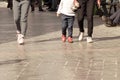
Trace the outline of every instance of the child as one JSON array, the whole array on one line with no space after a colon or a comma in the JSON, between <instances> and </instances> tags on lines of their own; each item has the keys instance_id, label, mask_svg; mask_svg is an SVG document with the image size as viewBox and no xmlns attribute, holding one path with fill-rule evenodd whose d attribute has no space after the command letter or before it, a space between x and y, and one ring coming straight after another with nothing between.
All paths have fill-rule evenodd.
<instances>
[{"instance_id":1,"label":"child","mask_svg":"<svg viewBox=\"0 0 120 80\"><path fill-rule=\"evenodd\" d=\"M75 18L75 13L72 9L72 8L74 5L74 0L61 0L59 6L57 13L57 15L58 17L61 13L62 23L62 41L65 42L66 40L66 31L68 27L68 38L67 38L69 43L72 43L73 42L72 38L73 30L73 26Z\"/></svg>"}]
</instances>

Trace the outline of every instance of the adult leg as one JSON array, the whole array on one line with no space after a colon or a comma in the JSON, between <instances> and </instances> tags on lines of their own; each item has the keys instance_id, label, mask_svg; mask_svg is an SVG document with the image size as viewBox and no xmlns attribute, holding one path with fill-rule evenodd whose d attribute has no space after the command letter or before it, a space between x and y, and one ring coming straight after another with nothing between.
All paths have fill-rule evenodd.
<instances>
[{"instance_id":1,"label":"adult leg","mask_svg":"<svg viewBox=\"0 0 120 80\"><path fill-rule=\"evenodd\" d=\"M12 5L13 0L10 0L10 8L12 11L13 3Z\"/></svg>"},{"instance_id":2,"label":"adult leg","mask_svg":"<svg viewBox=\"0 0 120 80\"><path fill-rule=\"evenodd\" d=\"M48 0L48 10L50 10L52 5L52 0Z\"/></svg>"},{"instance_id":3,"label":"adult leg","mask_svg":"<svg viewBox=\"0 0 120 80\"><path fill-rule=\"evenodd\" d=\"M92 37L93 29L93 14L95 2L95 0L88 0L87 4L86 8L87 6L86 11L88 24L88 36L91 37Z\"/></svg>"},{"instance_id":4,"label":"adult leg","mask_svg":"<svg viewBox=\"0 0 120 80\"><path fill-rule=\"evenodd\" d=\"M21 13L20 8L19 4L20 4L18 1L14 0L13 1L13 15L14 13L13 17L14 15L14 19L17 29L17 33L21 33L21 29L20 20L20 11Z\"/></svg>"},{"instance_id":5,"label":"adult leg","mask_svg":"<svg viewBox=\"0 0 120 80\"><path fill-rule=\"evenodd\" d=\"M78 8L77 14L77 18L79 29L80 32L84 32L84 26L83 28L84 24L84 20L85 12L86 3L82 3L84 4L81 4L81 8L79 10Z\"/></svg>"},{"instance_id":6,"label":"adult leg","mask_svg":"<svg viewBox=\"0 0 120 80\"><path fill-rule=\"evenodd\" d=\"M13 1L12 3L13 0L7 0L8 3L7 8L10 8L12 11L13 3L12 5Z\"/></svg>"},{"instance_id":7,"label":"adult leg","mask_svg":"<svg viewBox=\"0 0 120 80\"><path fill-rule=\"evenodd\" d=\"M27 26L27 21L29 8L30 3L29 0L24 0L26 1L22 1L21 5L22 3L21 8L21 20L20 18L21 22L21 34L24 35L26 34Z\"/></svg>"},{"instance_id":8,"label":"adult leg","mask_svg":"<svg viewBox=\"0 0 120 80\"><path fill-rule=\"evenodd\" d=\"M86 2L82 2L81 5L82 6L78 9L77 14L77 18L79 29L80 33L79 31L79 36L78 40L81 41L83 40L84 34L84 17L86 14L85 15L86 11Z\"/></svg>"},{"instance_id":9,"label":"adult leg","mask_svg":"<svg viewBox=\"0 0 120 80\"><path fill-rule=\"evenodd\" d=\"M7 0L7 8L10 8L10 0Z\"/></svg>"},{"instance_id":10,"label":"adult leg","mask_svg":"<svg viewBox=\"0 0 120 80\"><path fill-rule=\"evenodd\" d=\"M34 11L35 9L35 0L30 0L31 11Z\"/></svg>"},{"instance_id":11,"label":"adult leg","mask_svg":"<svg viewBox=\"0 0 120 80\"><path fill-rule=\"evenodd\" d=\"M110 16L110 20L114 20L119 12L120 10L119 10Z\"/></svg>"},{"instance_id":12,"label":"adult leg","mask_svg":"<svg viewBox=\"0 0 120 80\"><path fill-rule=\"evenodd\" d=\"M106 7L106 4L103 4L102 7L103 15L107 17L109 16L108 11Z\"/></svg>"},{"instance_id":13,"label":"adult leg","mask_svg":"<svg viewBox=\"0 0 120 80\"><path fill-rule=\"evenodd\" d=\"M17 41L20 45L24 43L23 35L21 33L21 27L20 20L21 14L20 16L21 12L21 7L20 2L19 2L15 0L13 0L13 10L14 18L17 29Z\"/></svg>"},{"instance_id":14,"label":"adult leg","mask_svg":"<svg viewBox=\"0 0 120 80\"><path fill-rule=\"evenodd\" d=\"M56 11L57 9L57 0L52 0L51 9L48 11Z\"/></svg>"},{"instance_id":15,"label":"adult leg","mask_svg":"<svg viewBox=\"0 0 120 80\"><path fill-rule=\"evenodd\" d=\"M108 27L112 27L116 26L117 23L119 23L120 14L119 16L120 12L119 10L113 14L107 19L106 26Z\"/></svg>"},{"instance_id":16,"label":"adult leg","mask_svg":"<svg viewBox=\"0 0 120 80\"><path fill-rule=\"evenodd\" d=\"M120 22L120 9L116 12L115 12L114 16L116 16L113 20L113 24L116 23L114 24L119 24Z\"/></svg>"},{"instance_id":17,"label":"adult leg","mask_svg":"<svg viewBox=\"0 0 120 80\"><path fill-rule=\"evenodd\" d=\"M42 0L38 0L38 3L39 11L43 11L42 6Z\"/></svg>"}]
</instances>

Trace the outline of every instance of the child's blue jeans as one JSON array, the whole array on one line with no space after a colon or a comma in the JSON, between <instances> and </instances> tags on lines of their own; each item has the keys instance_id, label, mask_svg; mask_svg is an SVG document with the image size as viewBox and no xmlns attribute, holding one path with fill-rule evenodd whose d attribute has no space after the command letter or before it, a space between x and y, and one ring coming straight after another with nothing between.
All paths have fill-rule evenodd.
<instances>
[{"instance_id":1,"label":"child's blue jeans","mask_svg":"<svg viewBox=\"0 0 120 80\"><path fill-rule=\"evenodd\" d=\"M75 18L75 16L69 16L62 14L62 34L66 36L66 31L68 28L68 37L71 37L72 39L73 30L73 26Z\"/></svg>"}]
</instances>

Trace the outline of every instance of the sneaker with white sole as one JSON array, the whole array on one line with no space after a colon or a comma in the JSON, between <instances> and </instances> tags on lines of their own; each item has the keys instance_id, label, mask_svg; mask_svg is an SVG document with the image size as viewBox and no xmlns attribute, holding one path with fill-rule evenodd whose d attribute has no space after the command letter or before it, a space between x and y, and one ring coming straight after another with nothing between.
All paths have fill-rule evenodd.
<instances>
[{"instance_id":1,"label":"sneaker with white sole","mask_svg":"<svg viewBox=\"0 0 120 80\"><path fill-rule=\"evenodd\" d=\"M92 37L87 37L87 41L88 43L92 43L93 42Z\"/></svg>"},{"instance_id":2,"label":"sneaker with white sole","mask_svg":"<svg viewBox=\"0 0 120 80\"><path fill-rule=\"evenodd\" d=\"M79 36L78 40L81 41L83 40L84 34L82 31Z\"/></svg>"},{"instance_id":3,"label":"sneaker with white sole","mask_svg":"<svg viewBox=\"0 0 120 80\"><path fill-rule=\"evenodd\" d=\"M17 40L18 44L22 45L23 43L24 45L24 36L21 34L17 34Z\"/></svg>"}]
</instances>

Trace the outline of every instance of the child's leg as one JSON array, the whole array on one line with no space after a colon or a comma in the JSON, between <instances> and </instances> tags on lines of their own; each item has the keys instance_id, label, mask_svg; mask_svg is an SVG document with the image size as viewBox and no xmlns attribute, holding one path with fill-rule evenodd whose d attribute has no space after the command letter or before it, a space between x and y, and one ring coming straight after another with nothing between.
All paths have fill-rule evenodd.
<instances>
[{"instance_id":1,"label":"child's leg","mask_svg":"<svg viewBox=\"0 0 120 80\"><path fill-rule=\"evenodd\" d=\"M73 26L75 18L74 16L69 16L68 21L68 37L71 37L72 39L73 30Z\"/></svg>"},{"instance_id":2,"label":"child's leg","mask_svg":"<svg viewBox=\"0 0 120 80\"><path fill-rule=\"evenodd\" d=\"M68 25L67 16L63 14L62 15L62 35L65 35L66 37L66 30Z\"/></svg>"}]
</instances>

